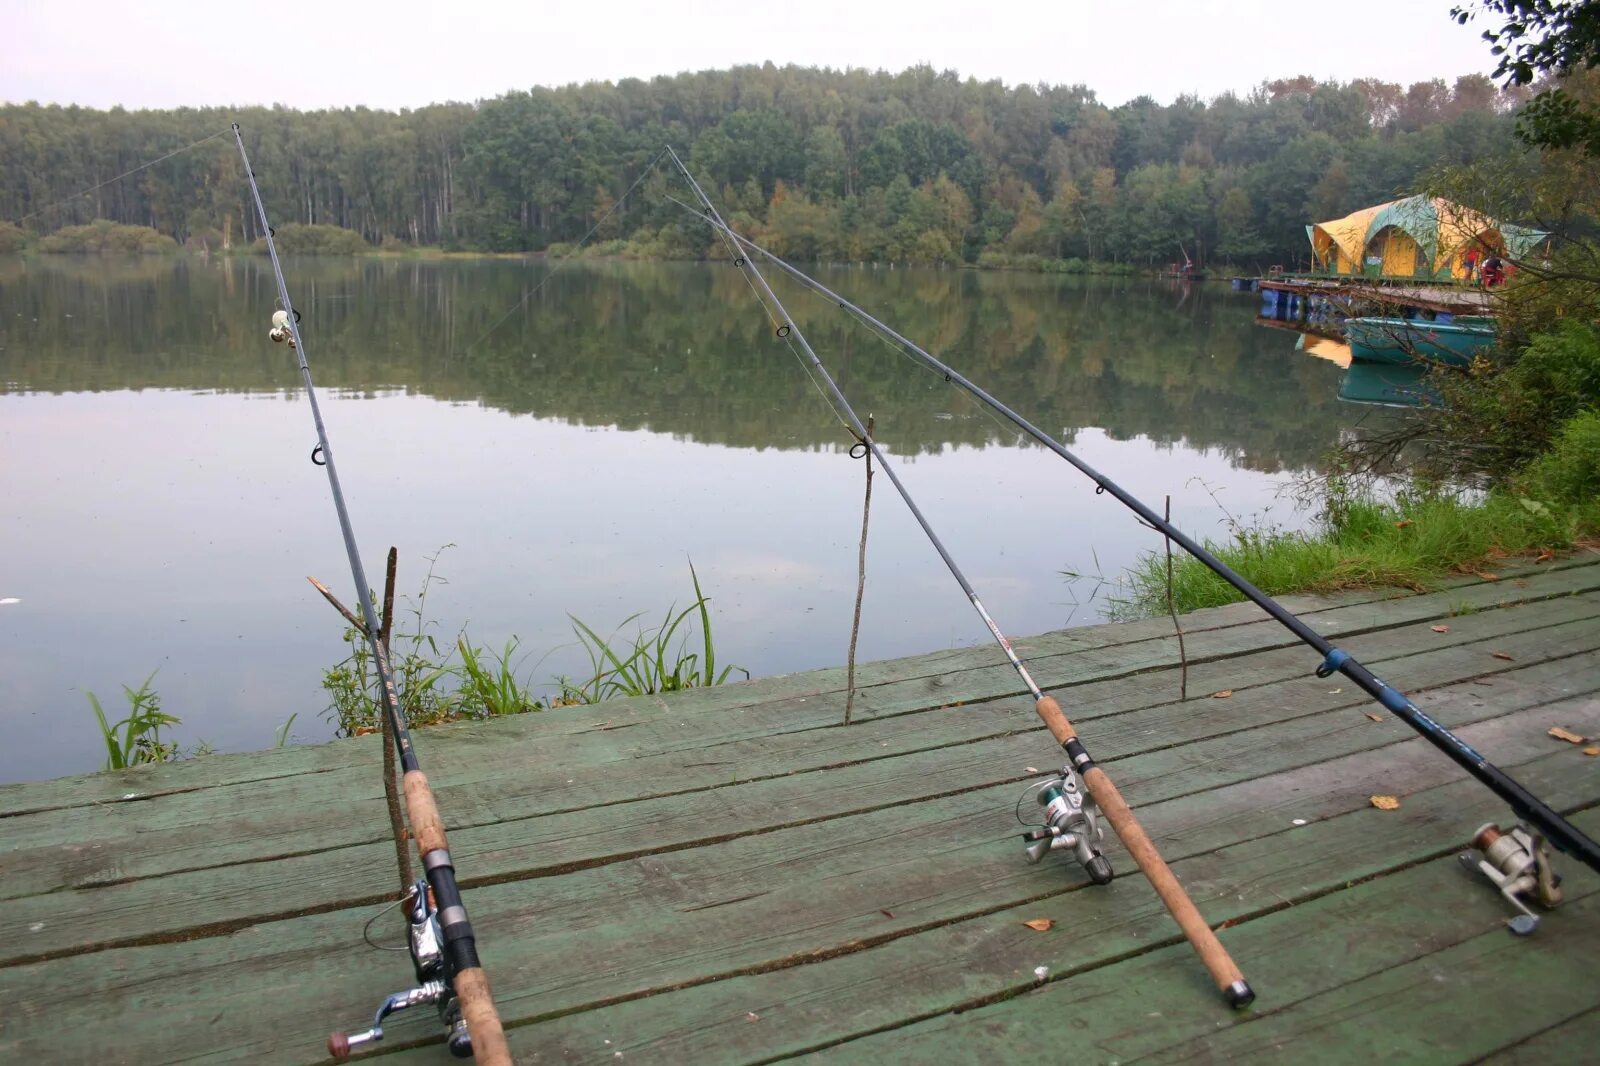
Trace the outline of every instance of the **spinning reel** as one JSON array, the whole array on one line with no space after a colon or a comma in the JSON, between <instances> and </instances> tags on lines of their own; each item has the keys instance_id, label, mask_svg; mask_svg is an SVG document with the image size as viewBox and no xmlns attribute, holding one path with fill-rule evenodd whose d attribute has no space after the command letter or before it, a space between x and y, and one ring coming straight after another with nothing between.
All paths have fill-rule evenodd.
<instances>
[{"instance_id":1,"label":"spinning reel","mask_svg":"<svg viewBox=\"0 0 1600 1066\"><path fill-rule=\"evenodd\" d=\"M1070 765L1064 766L1059 776L1030 785L1018 802L1018 809L1031 792L1045 811L1045 822L1023 834L1028 862L1037 864L1051 850L1070 847L1095 884L1107 884L1114 878L1112 867L1099 845L1105 834L1098 822L1098 810L1093 801L1085 796L1076 773Z\"/></svg>"},{"instance_id":2,"label":"spinning reel","mask_svg":"<svg viewBox=\"0 0 1600 1066\"><path fill-rule=\"evenodd\" d=\"M1504 834L1495 823L1487 823L1476 832L1470 846L1483 856L1463 852L1458 858L1468 871L1483 873L1521 913L1506 921L1512 933L1521 936L1532 935L1539 923L1539 918L1523 901L1530 896L1546 909L1562 902L1561 879L1553 870L1549 848L1543 837L1531 834L1521 825Z\"/></svg>"},{"instance_id":3,"label":"spinning reel","mask_svg":"<svg viewBox=\"0 0 1600 1066\"><path fill-rule=\"evenodd\" d=\"M345 1060L353 1048L383 1040L383 1020L393 1013L423 1004L436 1004L439 1017L447 1032L450 1053L459 1059L473 1056L472 1043L446 969L437 910L427 882L419 879L403 901L409 919L408 944L419 986L391 995L378 1008L371 1029L355 1034L333 1033L328 1040L328 1051L335 1060Z\"/></svg>"},{"instance_id":4,"label":"spinning reel","mask_svg":"<svg viewBox=\"0 0 1600 1066\"><path fill-rule=\"evenodd\" d=\"M289 314L281 308L274 312L271 319L272 327L269 331L269 339L276 343L287 342L291 348L296 348L294 334L289 322ZM295 311L295 322L300 320L299 312Z\"/></svg>"}]
</instances>

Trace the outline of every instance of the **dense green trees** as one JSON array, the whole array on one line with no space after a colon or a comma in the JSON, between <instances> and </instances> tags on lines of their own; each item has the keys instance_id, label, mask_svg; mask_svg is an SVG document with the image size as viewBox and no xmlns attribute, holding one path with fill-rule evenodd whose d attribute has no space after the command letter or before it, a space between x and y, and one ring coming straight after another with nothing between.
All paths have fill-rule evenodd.
<instances>
[{"instance_id":1,"label":"dense green trees","mask_svg":"<svg viewBox=\"0 0 1600 1066\"><path fill-rule=\"evenodd\" d=\"M608 211L664 143L675 145L733 217L786 254L805 258L971 262L981 254L1148 263L1182 259L1293 263L1305 257L1304 223L1413 191L1423 172L1443 161L1467 162L1511 148L1517 91L1500 92L1481 75L1403 86L1367 80L1336 85L1304 77L1271 82L1243 97L1181 98L1166 106L1145 97L1108 109L1085 86L1005 86L920 67L896 73L768 66L514 92L474 104L441 104L413 111L244 109L110 112L29 104L0 106L0 216L42 233L100 218L153 228L193 247L232 248L259 238L231 138L222 136L119 181L114 176L239 121L275 221L350 228L367 242L502 251L538 250L580 238ZM619 207L596 236L657 254L697 255L709 248L709 233L661 195L668 181L661 176Z\"/></svg>"}]
</instances>

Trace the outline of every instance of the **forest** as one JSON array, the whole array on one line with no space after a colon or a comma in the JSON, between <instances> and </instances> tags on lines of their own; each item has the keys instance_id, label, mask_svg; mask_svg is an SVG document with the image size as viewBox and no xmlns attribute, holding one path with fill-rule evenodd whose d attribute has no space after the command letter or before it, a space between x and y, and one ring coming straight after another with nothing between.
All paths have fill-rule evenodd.
<instances>
[{"instance_id":1,"label":"forest","mask_svg":"<svg viewBox=\"0 0 1600 1066\"><path fill-rule=\"evenodd\" d=\"M1146 96L1109 108L1087 86L1005 85L920 66L897 73L765 66L519 91L473 103L442 103L411 111L246 109L99 110L28 103L0 105L0 220L0 250L53 232L60 251L88 232L60 231L98 219L151 229L183 246L214 251L247 247L260 237L229 124L240 123L268 208L278 225L300 224L303 250L442 248L449 251L532 252L569 246L600 224L592 239L612 254L691 259L707 253L710 234L669 200L664 168L619 205L618 200L666 143L677 149L734 223L783 254L802 259L1050 265L1104 263L1138 267L1183 260L1293 266L1306 260L1305 224L1411 192L1432 168L1504 156L1515 149L1515 112L1531 93L1475 75L1403 85L1367 79L1341 83L1302 77L1271 81L1246 94L1159 103ZM328 225L353 232L341 241L317 237ZM175 155L125 178L119 176L167 153Z\"/></svg>"}]
</instances>

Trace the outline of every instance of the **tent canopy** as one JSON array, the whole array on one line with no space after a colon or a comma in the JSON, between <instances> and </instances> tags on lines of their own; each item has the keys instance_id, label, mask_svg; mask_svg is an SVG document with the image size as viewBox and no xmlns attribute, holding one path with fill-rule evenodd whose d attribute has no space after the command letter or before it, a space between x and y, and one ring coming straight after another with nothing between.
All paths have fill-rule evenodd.
<instances>
[{"instance_id":1,"label":"tent canopy","mask_svg":"<svg viewBox=\"0 0 1600 1066\"><path fill-rule=\"evenodd\" d=\"M1546 232L1498 222L1479 212L1439 197L1414 196L1359 210L1345 217L1307 226L1315 260L1338 273L1359 273L1369 256L1382 259L1382 275L1413 276L1424 268L1429 275L1467 276L1469 253L1502 252L1514 259L1525 257L1549 236Z\"/></svg>"}]
</instances>

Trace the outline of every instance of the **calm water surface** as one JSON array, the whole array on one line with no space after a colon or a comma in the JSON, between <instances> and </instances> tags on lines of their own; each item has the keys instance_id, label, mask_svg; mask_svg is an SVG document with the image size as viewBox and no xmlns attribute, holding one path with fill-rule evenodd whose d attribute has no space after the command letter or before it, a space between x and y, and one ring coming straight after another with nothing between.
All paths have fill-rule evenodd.
<instances>
[{"instance_id":1,"label":"calm water surface","mask_svg":"<svg viewBox=\"0 0 1600 1066\"><path fill-rule=\"evenodd\" d=\"M572 643L569 612L606 631L639 610L653 617L690 599L690 558L713 602L719 657L764 675L842 663L849 630L863 479L848 436L730 268L699 265L573 264L518 307L548 268L519 262L289 261L287 268L366 564L377 581L388 544L400 547L402 592L418 589L427 558L444 546L427 609L443 638L466 626L479 644L521 638L526 675L579 674L588 661ZM85 692L121 711L120 686L154 677L166 709L184 719L177 739L230 751L265 746L292 713L297 742L328 738L320 673L345 655L338 620L304 580L312 573L348 595L350 582L323 472L308 461L315 435L289 350L266 339L274 291L261 261L0 259L0 601L0 653L0 781L94 770L103 757ZM837 269L824 280L949 360L1149 502L1171 493L1175 519L1193 533L1220 535L1224 513L1300 522L1279 491L1371 410L1338 401L1341 367L1296 350L1294 335L1254 327L1255 297L1214 288L957 271ZM1117 575L1160 540L1053 455L1029 444L817 298L780 284L780 293L900 466L903 478L1002 626L1018 636L1102 619L1106 592L1061 572ZM986 632L884 479L876 480L861 657L871 660L987 641Z\"/></svg>"}]
</instances>

